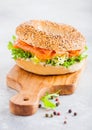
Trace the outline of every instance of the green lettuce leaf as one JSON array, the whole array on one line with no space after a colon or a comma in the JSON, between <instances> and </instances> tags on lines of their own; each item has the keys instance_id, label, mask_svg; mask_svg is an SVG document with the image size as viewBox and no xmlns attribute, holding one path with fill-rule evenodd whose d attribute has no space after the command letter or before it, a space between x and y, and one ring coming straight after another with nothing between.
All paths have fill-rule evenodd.
<instances>
[{"instance_id":1,"label":"green lettuce leaf","mask_svg":"<svg viewBox=\"0 0 92 130\"><path fill-rule=\"evenodd\" d=\"M72 65L76 63L80 62L87 57L86 53L85 55L82 54L76 57L72 57L67 59L62 65L63 66L67 68Z\"/></svg>"},{"instance_id":2,"label":"green lettuce leaf","mask_svg":"<svg viewBox=\"0 0 92 130\"><path fill-rule=\"evenodd\" d=\"M12 57L14 60L21 58L25 59L29 58L29 59L34 56L29 52L23 50L19 48L15 48L14 49L13 44L14 43L10 42L8 44L8 49L11 51Z\"/></svg>"}]
</instances>

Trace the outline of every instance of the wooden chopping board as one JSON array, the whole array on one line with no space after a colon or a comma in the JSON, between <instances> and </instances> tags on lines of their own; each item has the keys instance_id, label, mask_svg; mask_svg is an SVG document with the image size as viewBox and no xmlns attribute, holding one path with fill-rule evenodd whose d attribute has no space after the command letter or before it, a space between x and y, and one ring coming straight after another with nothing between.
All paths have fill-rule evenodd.
<instances>
[{"instance_id":1,"label":"wooden chopping board","mask_svg":"<svg viewBox=\"0 0 92 130\"><path fill-rule=\"evenodd\" d=\"M61 95L68 94L72 94L75 90L77 86L82 70L75 72L71 74L62 75L56 76L42 76L27 72L16 65L10 70L10 71L7 76L6 81L7 79L7 86L12 88L18 91L18 94L14 96L10 99L10 110L13 114L26 116L27 115L31 115L35 113L37 111L39 103L41 97L45 95L46 92L50 93L57 92L59 89Z\"/></svg>"}]
</instances>

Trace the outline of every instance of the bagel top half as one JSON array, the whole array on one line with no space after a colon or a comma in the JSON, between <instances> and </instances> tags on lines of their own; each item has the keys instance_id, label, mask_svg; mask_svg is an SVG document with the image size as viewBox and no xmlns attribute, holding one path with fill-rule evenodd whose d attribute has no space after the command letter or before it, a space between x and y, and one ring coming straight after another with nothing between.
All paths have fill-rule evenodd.
<instances>
[{"instance_id":1,"label":"bagel top half","mask_svg":"<svg viewBox=\"0 0 92 130\"><path fill-rule=\"evenodd\" d=\"M20 40L26 43L36 47L52 50L55 50L57 52L62 52L60 51L64 52L72 50L83 50L85 46L86 43L85 40L84 36L76 29L73 27L69 25L61 24L54 23L49 21L34 20L30 20L32 21L29 21L19 25L16 29L16 34Z\"/></svg>"}]
</instances>

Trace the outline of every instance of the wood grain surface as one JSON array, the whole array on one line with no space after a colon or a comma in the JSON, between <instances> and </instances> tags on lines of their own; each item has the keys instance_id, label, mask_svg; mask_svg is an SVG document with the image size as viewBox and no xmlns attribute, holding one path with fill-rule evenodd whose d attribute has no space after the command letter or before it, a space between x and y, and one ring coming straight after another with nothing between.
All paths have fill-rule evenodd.
<instances>
[{"instance_id":1,"label":"wood grain surface","mask_svg":"<svg viewBox=\"0 0 92 130\"><path fill-rule=\"evenodd\" d=\"M14 114L19 115L23 115L25 116L34 114L37 111L39 103L41 97L44 96L46 92L53 93L58 91L59 89L60 91L60 95L65 95L72 94L75 90L77 86L82 70L78 71L74 73L64 75L54 76L42 76L27 72L24 70L20 68L16 65L10 70L10 71L7 76L7 86L12 88L18 91L18 94L14 96L10 99L10 111Z\"/></svg>"}]
</instances>

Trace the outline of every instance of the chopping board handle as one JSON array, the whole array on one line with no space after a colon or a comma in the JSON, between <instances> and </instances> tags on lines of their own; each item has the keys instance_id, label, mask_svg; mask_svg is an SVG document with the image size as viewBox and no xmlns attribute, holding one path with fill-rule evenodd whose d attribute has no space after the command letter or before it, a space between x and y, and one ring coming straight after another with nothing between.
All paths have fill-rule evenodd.
<instances>
[{"instance_id":1,"label":"chopping board handle","mask_svg":"<svg viewBox=\"0 0 92 130\"><path fill-rule=\"evenodd\" d=\"M41 90L41 88L36 92L34 94L34 89L32 93L32 90L31 92L27 90L26 92L25 90L20 92L14 96L10 99L10 110L13 114L18 115L20 115L25 116L34 114L37 110L38 108L40 99L42 96L43 95L47 92L45 91L49 91L48 90L47 86L46 88L42 88Z\"/></svg>"}]
</instances>

